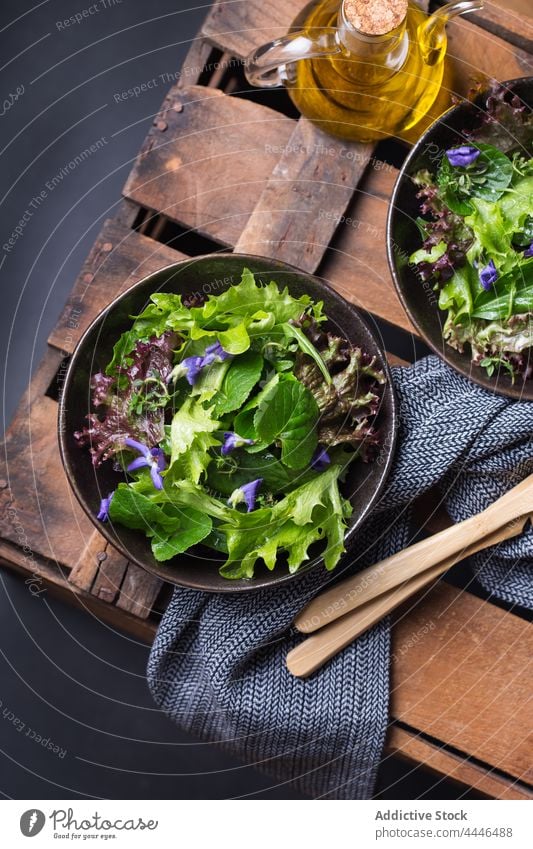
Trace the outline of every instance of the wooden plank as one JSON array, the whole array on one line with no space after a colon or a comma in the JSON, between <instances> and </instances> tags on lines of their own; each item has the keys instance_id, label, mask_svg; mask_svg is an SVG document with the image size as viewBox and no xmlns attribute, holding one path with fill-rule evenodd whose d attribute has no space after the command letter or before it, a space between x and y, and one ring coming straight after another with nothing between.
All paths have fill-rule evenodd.
<instances>
[{"instance_id":1,"label":"wooden plank","mask_svg":"<svg viewBox=\"0 0 533 849\"><path fill-rule=\"evenodd\" d=\"M491 32L511 44L515 45L528 52L533 52L533 24L531 0L500 0L496 2L492 0L486 0L482 12L469 14L468 19L479 26ZM438 4L444 6L444 0Z\"/></svg>"},{"instance_id":2,"label":"wooden plank","mask_svg":"<svg viewBox=\"0 0 533 849\"><path fill-rule=\"evenodd\" d=\"M37 556L32 557L32 565L28 567L28 560L22 549L0 539L0 566L7 568L23 577L30 593L37 598L45 596L49 593L64 602L78 607L103 622L149 644L153 641L157 625L157 620L144 620L124 610L118 611L114 605L103 602L94 596L84 592L68 581L62 570L53 563Z\"/></svg>"},{"instance_id":3,"label":"wooden plank","mask_svg":"<svg viewBox=\"0 0 533 849\"><path fill-rule=\"evenodd\" d=\"M267 42L285 35L293 21L305 5L305 0L284 0L284 2L266 2L262 0L220 0L214 4L202 27L202 34L220 48L236 57L243 58L252 50Z\"/></svg>"},{"instance_id":4,"label":"wooden plank","mask_svg":"<svg viewBox=\"0 0 533 849\"><path fill-rule=\"evenodd\" d=\"M43 362L22 399L6 435L0 465L0 477L9 485L0 491L0 537L27 548L30 553L71 566L77 563L80 555L93 531L93 526L79 506L69 486L61 464L57 444L57 402L44 394L50 383L60 388L64 375L61 365L61 353L49 348Z\"/></svg>"},{"instance_id":5,"label":"wooden plank","mask_svg":"<svg viewBox=\"0 0 533 849\"><path fill-rule=\"evenodd\" d=\"M177 82L180 87L184 87L198 84L205 70L209 74L217 69L209 67L210 59L213 52L213 47L205 40L200 32L197 37L193 40L183 63L180 69L179 78Z\"/></svg>"},{"instance_id":6,"label":"wooden plank","mask_svg":"<svg viewBox=\"0 0 533 849\"><path fill-rule=\"evenodd\" d=\"M402 610L394 628L391 703L392 717L526 783L533 784L533 708L530 691L532 657L530 624L514 615L441 582L416 604Z\"/></svg>"},{"instance_id":7,"label":"wooden plank","mask_svg":"<svg viewBox=\"0 0 533 849\"><path fill-rule=\"evenodd\" d=\"M171 219L225 245L235 245L279 158L279 149L287 144L294 128L294 121L270 109L252 102L230 97L217 90L196 86L183 89L175 87L169 94L145 142L124 189L125 195L143 206L162 212Z\"/></svg>"},{"instance_id":8,"label":"wooden plank","mask_svg":"<svg viewBox=\"0 0 533 849\"><path fill-rule=\"evenodd\" d=\"M150 573L130 563L127 569L116 606L122 610L126 611L142 619L148 619L155 601L163 585L163 581Z\"/></svg>"},{"instance_id":9,"label":"wooden plank","mask_svg":"<svg viewBox=\"0 0 533 849\"><path fill-rule=\"evenodd\" d=\"M85 545L77 562L70 571L69 577L69 581L77 587L86 591L90 591L102 563L106 558L106 554L107 542L98 531L93 530Z\"/></svg>"},{"instance_id":10,"label":"wooden plank","mask_svg":"<svg viewBox=\"0 0 533 849\"><path fill-rule=\"evenodd\" d=\"M465 18L457 18L447 25L448 41L448 56L451 62L453 78L452 89L455 94L466 96L477 78L493 78L499 80L507 80L531 74L533 67L533 58L530 53L509 44L497 36L481 28Z\"/></svg>"},{"instance_id":11,"label":"wooden plank","mask_svg":"<svg viewBox=\"0 0 533 849\"><path fill-rule=\"evenodd\" d=\"M236 251L275 257L310 272L315 272L337 226L336 218L343 215L371 155L372 146L351 144L331 138L302 117L298 122L285 148L280 149L281 154L250 218L235 247ZM333 214L322 215L325 208Z\"/></svg>"},{"instance_id":12,"label":"wooden plank","mask_svg":"<svg viewBox=\"0 0 533 849\"><path fill-rule=\"evenodd\" d=\"M107 220L80 272L72 291L58 321L49 338L49 344L62 351L64 355L72 353L80 337L98 313L108 305L112 299L142 278L164 266L184 258L184 254L139 234L127 226L112 220Z\"/></svg>"},{"instance_id":13,"label":"wooden plank","mask_svg":"<svg viewBox=\"0 0 533 849\"><path fill-rule=\"evenodd\" d=\"M533 799L533 789L519 782L510 780L469 760L468 756L460 757L456 754L423 738L417 733L392 724L389 729L386 749L388 753L399 756L415 766L422 764L437 776L454 780L483 794L488 798L522 800Z\"/></svg>"},{"instance_id":14,"label":"wooden plank","mask_svg":"<svg viewBox=\"0 0 533 849\"><path fill-rule=\"evenodd\" d=\"M361 309L368 312L410 332L415 332L397 296L390 274L386 254L386 221L390 196L398 171L390 165L372 159L364 179L359 185L345 214L339 217L327 207L318 213L323 216L331 216L338 226L335 237L318 270L319 274L334 285L342 295Z\"/></svg>"},{"instance_id":15,"label":"wooden plank","mask_svg":"<svg viewBox=\"0 0 533 849\"><path fill-rule=\"evenodd\" d=\"M114 602L119 594L121 585L128 566L128 561L117 551L109 544L105 550L105 559L100 562L99 568L91 591L94 596L110 604Z\"/></svg>"}]
</instances>

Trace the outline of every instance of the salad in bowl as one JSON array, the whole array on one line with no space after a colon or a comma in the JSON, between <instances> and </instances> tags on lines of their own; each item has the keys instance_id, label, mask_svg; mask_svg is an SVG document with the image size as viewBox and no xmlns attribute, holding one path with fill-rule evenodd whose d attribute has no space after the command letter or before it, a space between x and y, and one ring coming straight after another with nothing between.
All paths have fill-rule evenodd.
<instances>
[{"instance_id":1,"label":"salad in bowl","mask_svg":"<svg viewBox=\"0 0 533 849\"><path fill-rule=\"evenodd\" d=\"M184 555L195 558L198 573L214 558L221 582L247 583L266 570L292 575L317 558L330 570L335 569L345 549L347 532L367 509L358 504L364 479L374 480L365 501L372 502L383 474L391 453L391 441L383 448L385 417L379 412L391 399L387 369L378 351L353 343L326 313L324 301L304 292L292 292L274 280L265 282L241 265L240 282L208 295L201 291L151 291L141 310L121 322L122 332L113 336L108 358L88 375L90 408L74 427L64 422L63 457L77 453L89 458L101 493L90 512L105 535L111 528L131 558L131 546L123 542L123 530L144 539L150 551L148 567L166 569L165 578ZM360 473L354 502L354 466L369 468L378 467L369 477ZM66 392L76 379L72 371ZM335 294L324 287L329 301ZM136 560L146 566L146 556Z\"/></svg>"},{"instance_id":2,"label":"salad in bowl","mask_svg":"<svg viewBox=\"0 0 533 849\"><path fill-rule=\"evenodd\" d=\"M527 102L532 89L530 81L495 86L475 103L464 103L444 115L418 143L404 167L393 196L389 220L389 258L395 281L407 311L435 349L438 344L434 321L422 314L437 306L441 316L439 332L443 354L473 378L490 385L490 378L497 378L500 387L514 387L514 395L533 375L533 112Z\"/></svg>"}]
</instances>

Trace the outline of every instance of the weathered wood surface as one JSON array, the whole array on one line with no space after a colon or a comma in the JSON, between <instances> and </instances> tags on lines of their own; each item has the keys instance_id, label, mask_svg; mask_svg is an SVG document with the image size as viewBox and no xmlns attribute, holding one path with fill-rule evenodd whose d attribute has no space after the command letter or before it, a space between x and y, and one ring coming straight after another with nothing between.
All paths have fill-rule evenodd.
<instances>
[{"instance_id":1,"label":"weathered wood surface","mask_svg":"<svg viewBox=\"0 0 533 849\"><path fill-rule=\"evenodd\" d=\"M533 784L533 703L531 699L531 674L533 663L531 652L531 627L528 622L464 592L440 583L424 598L403 608L394 630L391 700L392 715L397 719L526 783Z\"/></svg>"},{"instance_id":2,"label":"weathered wood surface","mask_svg":"<svg viewBox=\"0 0 533 849\"><path fill-rule=\"evenodd\" d=\"M35 376L6 436L6 459L0 463L0 561L26 577L31 592L43 588L81 606L103 620L149 642L154 636L157 620L153 606L165 607L160 581L134 566L105 542L78 506L61 470L56 441L57 403L50 395L60 391L64 372L62 357L71 352L84 329L113 298L143 276L185 256L163 243L167 218L222 245L274 256L325 276L349 300L400 328L412 330L394 293L385 256L385 221L396 170L372 159L370 147L342 143L320 134L303 119L296 121L268 107L225 95L240 86L234 60L260 44L284 33L303 5L302 0L268 2L230 0L216 4L202 29L206 38L194 42L176 84L165 100L125 187L126 211L104 225L53 333L45 361ZM441 583L393 628L392 716L403 724L390 726L387 749L472 787L491 798L532 798L531 739L524 737L533 717L526 701L529 628L520 618ZM449 26L449 50L456 77L450 88L465 94L475 72L504 79L531 73L531 58L521 48L529 41L528 19L504 13L506 0L491 0L483 28L463 19ZM131 229L137 213L144 235ZM178 242L187 251L186 236ZM500 37L507 34L514 47Z\"/></svg>"},{"instance_id":3,"label":"weathered wood surface","mask_svg":"<svg viewBox=\"0 0 533 849\"><path fill-rule=\"evenodd\" d=\"M448 55L453 74L452 93L466 96L476 79L492 78L500 80L508 80L532 74L533 58L530 53L510 44L499 37L481 28L464 17L453 20L447 25L448 41Z\"/></svg>"},{"instance_id":4,"label":"weathered wood surface","mask_svg":"<svg viewBox=\"0 0 533 849\"><path fill-rule=\"evenodd\" d=\"M279 158L281 148L288 143L294 128L294 121L277 112L252 102L230 97L215 89L194 86L172 89L144 144L124 189L125 195L143 206L162 212L171 219L224 245L234 246L244 228Z\"/></svg>"},{"instance_id":5,"label":"weathered wood surface","mask_svg":"<svg viewBox=\"0 0 533 849\"><path fill-rule=\"evenodd\" d=\"M388 753L400 756L414 766L422 764L437 776L445 776L473 789L488 798L520 800L529 800L533 798L533 789L517 781L511 781L503 777L493 770L488 769L470 760L468 755L461 756L427 740L415 732L393 725L389 730L386 749Z\"/></svg>"},{"instance_id":6,"label":"weathered wood surface","mask_svg":"<svg viewBox=\"0 0 533 849\"><path fill-rule=\"evenodd\" d=\"M315 271L347 207L370 158L372 145L351 144L331 138L304 118L299 119L286 145L279 148L278 160L266 185L235 247L236 251L252 253L279 258L310 272Z\"/></svg>"},{"instance_id":7,"label":"weathered wood surface","mask_svg":"<svg viewBox=\"0 0 533 849\"><path fill-rule=\"evenodd\" d=\"M345 297L361 309L408 331L414 333L414 329L400 303L393 285L386 256L386 223L390 195L398 173L395 168L372 158L344 216L337 219L338 228L319 268L319 274L329 281ZM335 215L328 209L323 215Z\"/></svg>"},{"instance_id":8,"label":"weathered wood surface","mask_svg":"<svg viewBox=\"0 0 533 849\"><path fill-rule=\"evenodd\" d=\"M484 10L468 15L469 20L498 36L509 43L517 46L529 52L533 52L533 9L530 0L485 0ZM439 5L444 5L445 0L440 1Z\"/></svg>"},{"instance_id":9,"label":"weathered wood surface","mask_svg":"<svg viewBox=\"0 0 533 849\"><path fill-rule=\"evenodd\" d=\"M167 265L185 258L184 254L143 236L128 227L113 220L108 220L104 225L79 275L68 300L55 327L49 337L49 344L66 354L70 354L86 329L95 317L117 296L143 277Z\"/></svg>"}]
</instances>

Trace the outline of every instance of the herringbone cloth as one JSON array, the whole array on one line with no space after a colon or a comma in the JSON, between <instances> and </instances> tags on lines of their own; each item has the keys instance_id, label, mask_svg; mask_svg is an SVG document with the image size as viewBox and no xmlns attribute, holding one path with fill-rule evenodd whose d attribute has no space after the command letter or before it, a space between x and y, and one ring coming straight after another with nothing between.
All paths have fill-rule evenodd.
<instances>
[{"instance_id":1,"label":"herringbone cloth","mask_svg":"<svg viewBox=\"0 0 533 849\"><path fill-rule=\"evenodd\" d=\"M372 794L387 727L389 676L389 624L382 621L308 680L296 680L285 670L285 654L302 639L290 629L294 616L326 579L320 569L311 574L277 589L230 597L176 589L160 626L148 663L148 682L155 701L181 727L207 741L227 747L242 760L270 773L277 782L288 782L308 797L367 798ZM395 464L382 499L360 533L354 549L359 555L358 560L342 564L342 572L360 569L404 547L409 541L410 506L415 497L438 485L444 504L455 521L480 511L533 470L533 404L510 401L474 385L432 356L407 369L392 370L400 408L400 432ZM506 601L533 608L533 533L529 529L524 535L472 559L472 567L485 587Z\"/></svg>"}]
</instances>

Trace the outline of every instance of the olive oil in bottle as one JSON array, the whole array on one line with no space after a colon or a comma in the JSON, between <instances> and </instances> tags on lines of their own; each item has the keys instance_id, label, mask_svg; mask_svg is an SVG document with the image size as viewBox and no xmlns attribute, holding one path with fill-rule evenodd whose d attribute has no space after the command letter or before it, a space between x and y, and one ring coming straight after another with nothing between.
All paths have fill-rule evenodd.
<instances>
[{"instance_id":1,"label":"olive oil in bottle","mask_svg":"<svg viewBox=\"0 0 533 849\"><path fill-rule=\"evenodd\" d=\"M308 5L287 37L258 49L247 59L247 77L253 84L269 87L283 83L299 111L327 132L346 139L366 142L393 135L412 140L449 105L449 76L446 60L446 23L452 16L483 7L481 0L460 0L440 9L430 17L412 0L319 0Z\"/></svg>"}]
</instances>

